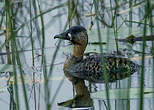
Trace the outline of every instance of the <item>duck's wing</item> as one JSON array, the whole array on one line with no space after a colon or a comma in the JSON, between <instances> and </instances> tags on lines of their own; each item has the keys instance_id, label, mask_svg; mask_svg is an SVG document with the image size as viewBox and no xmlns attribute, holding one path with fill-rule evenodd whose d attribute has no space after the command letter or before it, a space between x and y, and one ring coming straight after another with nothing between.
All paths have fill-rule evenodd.
<instances>
[{"instance_id":1,"label":"duck's wing","mask_svg":"<svg viewBox=\"0 0 154 110\"><path fill-rule=\"evenodd\" d=\"M82 79L88 80L92 82L99 83L105 83L104 76L105 73L108 78L109 82L114 82L112 81L123 79L129 76L135 72L137 71L137 65L133 62L129 60L126 58L110 56L104 56L104 61L105 62L101 63L101 56L98 54L94 54L96 55L91 55L84 59L83 60L72 67L69 72L72 76Z\"/></svg>"},{"instance_id":2,"label":"duck's wing","mask_svg":"<svg viewBox=\"0 0 154 110\"><path fill-rule=\"evenodd\" d=\"M96 82L95 80L97 79L97 83L99 78L102 82L104 79L100 79L101 77L102 70L101 69L101 57L98 55L92 55L90 56L89 56L84 59L80 62L75 65L70 69L69 73L73 76L81 79L85 79L93 82Z\"/></svg>"}]
</instances>

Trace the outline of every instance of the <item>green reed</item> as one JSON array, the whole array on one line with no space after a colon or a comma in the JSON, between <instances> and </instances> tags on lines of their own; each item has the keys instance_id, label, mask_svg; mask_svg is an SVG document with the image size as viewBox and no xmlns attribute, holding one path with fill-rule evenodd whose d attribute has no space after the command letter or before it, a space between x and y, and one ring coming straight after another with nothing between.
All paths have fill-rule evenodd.
<instances>
[{"instance_id":1,"label":"green reed","mask_svg":"<svg viewBox=\"0 0 154 110\"><path fill-rule=\"evenodd\" d=\"M30 33L32 52L32 65L35 66L34 57L34 40L32 36L33 36L33 32L32 27L33 27L32 22L33 21L40 17L41 19L42 29L41 27L42 35L42 64L44 68L46 64L45 59L44 49L45 47L45 33L43 17L42 15L54 10L57 8L59 8L65 5L67 3L61 4L62 5L50 9L46 11L42 12L39 5L40 14L34 17L32 17L32 8L31 1L29 1L30 11L30 20L24 23L17 29L16 25L15 24L15 19L11 19L12 17L16 18L16 16L12 11L14 7L13 8L13 3L11 4L6 0L6 22L6 42L3 44L6 44L7 47L6 48L8 52L9 53L10 50L9 43L11 40L11 51L17 54L12 54L12 57L8 54L8 63L11 63L12 61L13 67L13 72L15 84L15 88L14 90L12 84L9 85L11 85L9 89L11 90L10 96L11 100L10 110L12 109L19 110L20 108L19 98L18 81L16 66L14 65L18 64L23 90L24 95L25 103L26 110L29 110L29 106L27 94L25 86L24 76L24 70L22 69L22 65L20 59L20 57L18 51L18 47L16 43L17 34L26 24L27 26L29 22L30 24ZM32 86L34 86L35 108L36 110L36 94L35 85ZM49 103L49 98L50 100L49 92L48 95L46 97L48 98L47 109L50 109L50 107L48 107ZM44 74L47 74L47 71L45 67L44 72ZM35 72L33 75L33 79L35 82ZM3 22L3 18L5 17L2 17L1 21L1 25ZM14 100L14 95L15 93L16 100L15 102ZM35 0L33 0L33 4L37 3L35 1ZM45 78L45 81L48 80L46 76ZM36 10L36 7L34 7L34 10ZM46 91L47 87L47 85L45 88ZM50 72L51 72L52 72L51 70L50 68ZM11 39L10 37L11 34ZM1 48L3 47L2 45ZM54 58L53 61L54 63ZM50 73L50 75L49 76L52 74ZM33 6L35 6L34 4ZM55 55L56 57L56 54ZM14 91L15 89L15 92Z\"/></svg>"},{"instance_id":2,"label":"green reed","mask_svg":"<svg viewBox=\"0 0 154 110\"><path fill-rule=\"evenodd\" d=\"M105 81L106 92L107 100L108 110L111 110L109 96L109 86L108 77L106 73L106 69L104 67L103 73ZM97 20L97 16L96 18L97 22L96 20L97 25L97 29L98 37L99 41L102 42L102 39L100 30L99 21ZM105 67L104 58L103 53L103 49L102 45L99 45L100 51L102 53L101 56L102 57L101 60L103 66ZM94 3L95 11L96 15L98 12L98 8L97 4L99 1L100 0L95 1L95 0L92 2Z\"/></svg>"},{"instance_id":3,"label":"green reed","mask_svg":"<svg viewBox=\"0 0 154 110\"><path fill-rule=\"evenodd\" d=\"M42 57L41 64L43 69L44 81L44 87L45 99L46 109L49 110L50 110L50 93L48 85L48 77L46 63L46 56L44 51L45 45L45 30L43 29L45 29L44 25L44 21L41 8L40 3L38 3L39 10L40 14L41 24L41 30L42 36L41 34L42 37L41 42L42 40L41 45L42 45L41 48L41 53Z\"/></svg>"},{"instance_id":4,"label":"green reed","mask_svg":"<svg viewBox=\"0 0 154 110\"><path fill-rule=\"evenodd\" d=\"M152 43L151 51L153 58L152 72L153 73L152 77L153 75L152 80L153 78L152 83L153 87L152 85L153 89L154 92L154 41L151 41ZM153 35L154 35L154 31L152 26L154 26L153 20L152 17L153 19L152 14L152 10L150 14L149 12L149 16L150 26L151 24L150 29L150 34ZM151 10L152 9L152 5L150 5ZM153 109L154 107L154 100L153 102ZM148 2L151 4L149 0ZM154 97L154 96L153 95L153 97Z\"/></svg>"},{"instance_id":5,"label":"green reed","mask_svg":"<svg viewBox=\"0 0 154 110\"><path fill-rule=\"evenodd\" d=\"M15 30L14 22L15 21L11 19L11 16L13 16L13 11L12 13L13 5L14 4L9 4L11 3L7 0L5 1L6 13L6 43L7 41L6 46L6 51L9 52L10 52L10 42L9 40L12 35L11 46L14 46L13 43L14 45L14 40L12 40L16 37L16 33L12 30ZM8 109L13 110L11 109L16 110L16 109L19 110L19 101L17 81L16 72L15 66L13 66L14 75L15 77L14 76L15 81L15 95L14 92L13 85L11 81L8 81L9 87L8 85L8 90L10 94L10 108ZM12 59L11 61L11 57L9 53L7 57L8 64L13 64L11 63L15 64L15 57L16 56L12 55ZM12 71L11 73L10 71L10 77L12 77L13 75ZM14 95L16 96L16 102L15 104ZM11 47L11 50L14 51L13 49L16 47L13 48Z\"/></svg>"},{"instance_id":6,"label":"green reed","mask_svg":"<svg viewBox=\"0 0 154 110\"><path fill-rule=\"evenodd\" d=\"M14 86L15 90L14 88L15 95L14 93L16 101L14 105L17 107L13 108L13 110L20 110L19 94L18 89L19 91L18 83L17 74L17 70L15 65L18 65L16 63L17 59L17 55L16 54L12 54L12 60L13 68L14 82ZM10 26L11 24L10 29L11 31L10 32L12 36L11 43L11 50L12 52L16 52L17 50L16 42L16 38L17 34L14 30L16 30L15 21L15 19L13 20L10 19ZM13 10L13 3L11 6L11 15L15 17L16 19L16 17L12 10ZM26 105L27 101L25 98L25 103ZM24 96L26 96L26 91L25 94ZM28 106L27 107L28 109Z\"/></svg>"},{"instance_id":7,"label":"green reed","mask_svg":"<svg viewBox=\"0 0 154 110\"><path fill-rule=\"evenodd\" d=\"M32 22L30 22L30 31L29 29L30 33L31 46L32 50L32 66L35 67L34 53L34 43L33 32L33 28L32 30L33 26ZM36 101L37 103L36 96L37 98L36 93L36 89L35 85L36 79L35 80L36 75L34 71L33 74L33 83L34 81L33 86L33 91L34 95L33 93L34 97L34 104L35 110L37 109L37 104ZM36 6L34 5L33 5L35 2L35 0L33 0L33 2L32 4L31 0L29 0L29 9L30 7L29 14L29 18L32 19L32 6ZM34 10L36 9L35 7ZM35 25L37 24L36 22ZM36 27L38 27L37 25ZM38 28L37 29L38 31Z\"/></svg>"},{"instance_id":8,"label":"green reed","mask_svg":"<svg viewBox=\"0 0 154 110\"><path fill-rule=\"evenodd\" d=\"M27 90L24 77L23 63L21 63L22 59L19 53L20 45L17 39L18 34L26 28L28 27L28 32L30 40L29 43L32 50L31 57L32 55L32 66L36 67L35 66L35 52L34 52L37 40L41 49L41 64L43 69L44 81L44 89L46 109L48 110L52 109L53 104L59 92L61 87L64 80L61 81L57 88L55 93L50 90L52 86L52 81L49 82L49 78L51 78L53 73L54 65L56 58L61 42L59 42L55 50L51 60L49 69L45 66L47 65L45 49L45 36L46 38L45 31L46 31L44 19L45 19L45 14L51 13L62 8L67 8L68 21L63 29L65 30L68 24L70 28L73 24L79 25L88 19L81 16L87 14L89 7L91 14L95 13L95 16L91 16L91 20L93 23L93 25L97 27L97 30L99 41L102 41L101 32L101 26L105 26L109 28L113 29L116 49L117 53L119 49L118 38L119 35L118 32L125 24L129 23L129 34L133 33L132 32L133 24L144 25L143 33L142 58L141 76L140 85L140 110L143 110L144 104L144 72L145 68L144 66L146 41L145 42L145 37L147 34L147 27L150 27L150 32L153 36L153 24L152 11L153 9L150 0L144 0L140 2L136 3L129 0L128 3L130 10L126 15L129 15L129 19L123 18L121 23L119 26L119 18L124 15L118 15L119 9L121 1L117 0L110 0L109 5L111 16L111 24L106 23L103 17L100 19L99 11L107 13L103 10L108 8L105 6L101 5L101 10L98 6L101 1L102 5L104 1L105 4L105 0L93 0L92 5L86 5L86 2L81 0L77 1L72 0L68 0L65 2L59 2L59 4L46 10L42 10L41 1L37 0L29 0L28 10L28 14L29 20L25 20L24 22L19 22L17 15L23 10L19 8L15 13L14 10L14 3L8 1L10 0L5 0L5 9L7 10L2 10L0 21L0 29L5 31L6 41L1 45L0 50L6 47L6 52L13 52L14 54L7 54L7 60L9 64L13 64L13 72L9 75L14 77L14 84L11 83L8 88L10 95L10 110L18 110L22 109L21 104L19 96L20 95L19 90L17 70L16 65L18 65L21 79L24 103L26 110L30 110L30 106L28 98ZM145 13L142 17L144 22L138 21L133 20L133 7L143 4L145 2ZM40 94L41 88L39 83L39 92L37 92L35 81L36 72L33 72L33 82L34 80L33 86L34 104L35 110L39 110L40 104ZM110 98L108 81L105 75L105 82L107 97L107 103L108 107L107 109L111 110ZM129 93L128 93L128 106L125 107L130 110ZM131 86L130 83L132 79L128 79L128 91ZM152 41L152 54L154 47L154 41ZM100 44L100 50L103 54L103 48ZM5 24L6 29L2 29L4 24ZM51 94L55 96L51 100ZM109 37L107 37L107 44L109 41ZM119 81L119 86L123 85ZM154 75L153 76L153 85L154 83ZM117 105L115 105L115 108L118 109ZM122 107L118 105L120 110ZM91 7L94 6L95 10ZM21 25L17 26L16 23ZM102 58L102 64L103 62L103 56ZM154 67L152 72L154 73ZM109 50L109 45L108 48ZM154 66L154 61L153 64Z\"/></svg>"},{"instance_id":9,"label":"green reed","mask_svg":"<svg viewBox=\"0 0 154 110\"><path fill-rule=\"evenodd\" d=\"M144 19L144 23L143 36L142 43L143 41L142 50L142 63L141 74L140 89L140 110L143 110L144 108L144 78L145 64L145 52L146 42L145 38L147 34L147 24L146 26L147 23L149 14L145 14ZM149 12L151 8L150 7L150 2L151 1L147 0L145 6L145 12Z\"/></svg>"}]
</instances>

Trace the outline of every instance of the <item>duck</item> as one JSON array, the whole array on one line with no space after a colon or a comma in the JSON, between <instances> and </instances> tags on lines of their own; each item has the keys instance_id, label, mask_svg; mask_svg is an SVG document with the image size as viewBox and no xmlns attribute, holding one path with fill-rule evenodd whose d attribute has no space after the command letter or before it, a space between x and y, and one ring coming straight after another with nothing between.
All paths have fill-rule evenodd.
<instances>
[{"instance_id":1,"label":"duck","mask_svg":"<svg viewBox=\"0 0 154 110\"><path fill-rule=\"evenodd\" d=\"M104 55L97 53L84 57L84 53L86 48L88 44L88 34L86 28L85 28L82 26L72 26L72 27L65 31L65 32L58 34L54 36L54 39L59 38L57 39L67 40L71 42L74 46L73 51L73 55L69 56L66 60L64 64L63 70L66 77L72 82L76 89L76 91L78 95L82 95L85 93L89 93L84 81L86 80L93 83L105 83L105 76L108 76L106 77L109 83L110 82L114 82L128 77L137 71L138 67L138 65L134 62L128 59L121 56L108 54L104 54ZM103 61L101 60L103 57Z\"/></svg>"}]
</instances>

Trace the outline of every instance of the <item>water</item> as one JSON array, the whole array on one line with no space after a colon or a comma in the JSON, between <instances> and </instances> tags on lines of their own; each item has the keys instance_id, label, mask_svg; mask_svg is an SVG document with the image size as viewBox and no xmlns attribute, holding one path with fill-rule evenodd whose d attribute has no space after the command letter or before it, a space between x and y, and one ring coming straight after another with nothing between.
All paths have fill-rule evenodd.
<instances>
[{"instance_id":1,"label":"water","mask_svg":"<svg viewBox=\"0 0 154 110\"><path fill-rule=\"evenodd\" d=\"M25 77L24 75L25 80L30 110L35 110L34 92L34 87L35 86L36 90L36 109L42 110L45 108L44 95L44 81L42 72L41 57L41 47L37 39L38 35L35 28L33 36L36 40L35 41L35 65L33 68L32 64L32 60L31 51L20 52L20 58L22 59L22 63L25 73ZM65 77L63 71L63 64L67 56L65 55L71 53L72 46L66 46L65 49L63 45L69 45L65 42L62 42L60 50L59 50L54 64L54 68L52 73L52 77L50 79L50 88L51 100L53 100L52 109L55 110L60 110L64 109L69 110L69 108L63 108L58 106L57 103L65 101L69 99L73 98L73 88L71 83ZM61 32L62 32L64 26L67 19L67 8L62 8L49 13L44 15L45 29L45 53L47 60L47 68L49 69L53 54L56 48L57 40L53 40L53 36ZM7 89L7 81L9 75L5 73L0 74L0 105L1 109L5 110L9 110L10 99L10 95ZM153 60L150 54L147 54L145 60L145 70L144 87L153 87L153 75L152 71L153 67ZM107 36L108 29L102 27L103 42L107 42L107 44L103 46L104 52L110 52L116 50L115 45L113 34L113 29L109 30L110 34L109 40ZM26 37L18 38L18 42L20 42L20 46L25 50L31 50L31 45L30 41L29 35L28 27L26 25L24 30L18 33ZM110 99L111 106L111 110L124 110L128 105L128 100L120 100ZM103 100L94 99L94 106L95 110L106 110L107 101L102 99ZM131 87L136 88L140 87L139 80L140 82L140 71L131 76ZM117 88L127 88L128 83L128 79L124 79L115 83L110 84L110 89ZM148 98L144 100L144 110L154 110L154 98ZM22 84L20 80L18 83L19 87L19 91L20 107L25 110L24 98L22 88ZM41 6L42 10L45 10L55 6L58 4L56 1L52 2L50 1L46 4L45 2L41 1L42 2ZM96 30L94 25L92 32L88 31L89 37L89 42L97 40L97 35ZM130 102L130 109L137 110L139 103L139 99L131 99ZM99 52L99 46L95 45L88 45L87 50L86 48L86 53L91 52ZM140 59L141 54L135 54L134 51L127 51L131 54L134 54L130 57L134 57L134 61L138 64L141 64L141 57ZM123 27L118 33L119 37L123 37L124 38L128 36L128 27ZM134 50L141 51L141 42L136 42L132 47ZM133 28L133 33L138 36L142 35L142 31L137 27ZM105 90L105 85L103 84L96 84L98 91ZM27 15L27 9L22 9L25 11L21 19L24 23L24 19L29 19ZM147 42L146 52L149 53L152 45L151 42ZM125 49L123 48L128 48L131 46L124 43L120 43L119 47ZM34 71L35 73L36 84L33 86L32 75ZM82 25L86 24L85 27L88 28L88 22L90 22L89 18L88 21L84 15L85 20ZM6 56L1 56L1 63L6 62ZM56 15L61 13L66 13L60 17L55 17ZM25 0L23 3L23 7L27 5ZM4 40L4 35L1 39L2 43ZM94 91L95 86L92 86L92 91ZM41 25L40 20L37 25ZM2 50L5 52L5 49ZM85 83L88 85L88 82Z\"/></svg>"}]
</instances>

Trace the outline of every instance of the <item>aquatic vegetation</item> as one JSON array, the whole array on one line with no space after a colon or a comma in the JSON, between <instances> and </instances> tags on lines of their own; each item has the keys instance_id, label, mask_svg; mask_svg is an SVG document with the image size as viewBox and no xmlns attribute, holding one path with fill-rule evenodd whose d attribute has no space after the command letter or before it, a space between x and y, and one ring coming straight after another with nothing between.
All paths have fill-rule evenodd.
<instances>
[{"instance_id":1,"label":"aquatic vegetation","mask_svg":"<svg viewBox=\"0 0 154 110\"><path fill-rule=\"evenodd\" d=\"M154 88L154 64L153 53L154 47L153 34L153 2L149 0L142 0L144 1L136 0L134 1L130 0L126 1L114 0L94 0L90 1L78 0L53 0L49 1L45 0L1 0L0 3L0 61L0 93L1 97L0 102L1 109L19 110L23 109L30 110L39 110L44 109L49 110L53 109L54 110L60 108L57 104L61 99L64 100L72 98L80 101L82 97L74 97L75 93L72 88L64 77L62 66L67 55L71 53L72 49L72 46L61 40L54 40L55 33L65 32L65 30L77 25L84 26L87 31L89 43L81 51L76 53L77 56L83 55L83 59L90 55L94 54L95 60L101 60L102 67L105 73L111 73L111 71L121 71L116 68L108 69L109 64L120 66L122 70L127 70L135 72L130 66L136 64L140 65L140 71L131 75L125 73L124 77L117 81L120 77L112 78L116 82L110 83L112 81L107 78L106 74L103 77L103 84L97 84L93 89L93 84L85 82L86 90L90 91L87 96L97 87L96 91L105 90L106 97L108 98L104 101L92 104L92 98L89 98L89 103L97 108L101 108L110 110L115 109L130 109L133 107L142 110L146 107L149 108L147 99L145 91L148 87ZM128 97L125 104L121 104L121 100L112 100L112 88L119 88L122 92L124 88L128 88L126 92ZM79 69L83 70L90 67L89 63L85 63L87 60L83 60L82 65L84 66L75 66L71 74L77 77L83 75L83 79L85 79L85 74L84 76L81 71L80 75L73 74L75 70ZM138 88L139 94L138 99L140 99L139 104L132 106L131 99L132 92L136 93L136 91L131 88ZM117 55L121 57L112 57L109 62L110 57L105 56L113 51L116 52L112 55ZM130 62L125 65L122 65L121 61ZM86 75L91 76L92 70ZM122 50L125 50L124 54L120 55ZM87 78L87 80L95 81L93 79ZM154 105L152 100L149 104ZM81 86L84 82L80 81ZM119 42L119 40L123 41L125 42ZM133 45L128 43L130 41ZM88 61L91 60L89 56ZM114 61L118 63L111 63ZM81 43L80 41L75 43ZM125 59L126 56L129 59ZM151 94L149 98L150 101ZM125 68L127 64L127 68ZM93 101L97 102L97 100ZM120 106L124 105L124 107Z\"/></svg>"}]
</instances>

